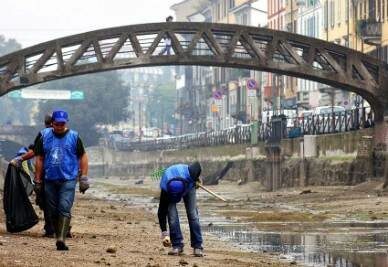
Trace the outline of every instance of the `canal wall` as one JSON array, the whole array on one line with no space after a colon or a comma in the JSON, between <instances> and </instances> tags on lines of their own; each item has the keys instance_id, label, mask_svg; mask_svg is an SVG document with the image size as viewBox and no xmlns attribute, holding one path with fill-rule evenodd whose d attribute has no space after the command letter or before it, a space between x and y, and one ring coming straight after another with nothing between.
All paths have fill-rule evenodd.
<instances>
[{"instance_id":1,"label":"canal wall","mask_svg":"<svg viewBox=\"0 0 388 267\"><path fill-rule=\"evenodd\" d=\"M364 129L359 131L318 136L306 136L299 138L282 140L280 146L280 179L277 183L279 188L315 185L353 185L377 177L377 179L383 175L385 155L378 157L379 153L374 153L373 134L373 129ZM189 163L196 160L200 161L203 167L203 177L213 176L223 168L229 162L233 162L232 168L228 172L223 179L242 183L252 181L260 181L263 185L268 186L271 173L272 163L268 157L268 146L264 142L253 146L249 145L232 145L212 147L194 148L176 151L129 152L115 151L100 147L87 148L90 160L90 175L100 177L113 176L129 177L135 179L143 179L150 176L152 171L175 163Z\"/></svg>"}]
</instances>

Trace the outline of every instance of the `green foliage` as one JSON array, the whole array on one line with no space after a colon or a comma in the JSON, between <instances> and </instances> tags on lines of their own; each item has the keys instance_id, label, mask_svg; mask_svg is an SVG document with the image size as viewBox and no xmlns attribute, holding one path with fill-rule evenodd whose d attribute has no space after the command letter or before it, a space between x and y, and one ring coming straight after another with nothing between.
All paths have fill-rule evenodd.
<instances>
[{"instance_id":1,"label":"green foliage","mask_svg":"<svg viewBox=\"0 0 388 267\"><path fill-rule=\"evenodd\" d=\"M96 129L96 124L113 124L126 119L126 113L125 109L128 104L128 99L131 89L124 85L118 72L117 71L107 72L81 76L64 79L50 82L40 87L45 88L52 88L70 90L79 90L84 91L85 99L81 101L48 101L40 104L40 114L38 114L37 121L41 121L45 113L51 113L53 109L62 108L69 112L69 127L79 132L84 142L85 146L89 146L97 144L99 136Z\"/></svg>"},{"instance_id":2,"label":"green foliage","mask_svg":"<svg viewBox=\"0 0 388 267\"><path fill-rule=\"evenodd\" d=\"M165 170L167 169L162 167L160 168L159 168L153 171L150 175L151 179L154 181L159 181L163 175Z\"/></svg>"},{"instance_id":3,"label":"green foliage","mask_svg":"<svg viewBox=\"0 0 388 267\"><path fill-rule=\"evenodd\" d=\"M173 123L175 119L171 115L175 113L176 93L175 85L173 81L169 81L164 83L159 86L149 95L147 103L147 118L149 126L154 127L162 128L162 122L169 125Z\"/></svg>"}]
</instances>

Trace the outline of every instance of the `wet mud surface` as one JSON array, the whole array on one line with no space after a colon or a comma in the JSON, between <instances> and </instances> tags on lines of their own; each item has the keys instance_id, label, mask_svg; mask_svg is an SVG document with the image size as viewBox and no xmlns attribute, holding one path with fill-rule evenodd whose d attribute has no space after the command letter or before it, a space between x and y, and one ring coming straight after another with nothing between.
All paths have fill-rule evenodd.
<instances>
[{"instance_id":1,"label":"wet mud surface","mask_svg":"<svg viewBox=\"0 0 388 267\"><path fill-rule=\"evenodd\" d=\"M73 208L72 229L74 237L67 241L70 251L66 252L59 252L55 250L55 240L42 237L43 221L29 230L18 234L10 234L6 232L3 211L0 211L0 266L121 266L242 266L290 266L289 262L282 262L273 255L260 252L250 252L219 238L215 235L205 232L204 237L205 256L201 258L193 257L191 248L186 245L184 256L176 257L167 255L168 249L162 247L155 209L158 202L156 198L159 193L156 185L151 184L137 185L132 180L108 179L100 180L96 179L92 189L84 195L77 194L75 204ZM189 239L187 225L183 222L186 243L187 245ZM38 213L41 219L43 214L35 207Z\"/></svg>"}]
</instances>

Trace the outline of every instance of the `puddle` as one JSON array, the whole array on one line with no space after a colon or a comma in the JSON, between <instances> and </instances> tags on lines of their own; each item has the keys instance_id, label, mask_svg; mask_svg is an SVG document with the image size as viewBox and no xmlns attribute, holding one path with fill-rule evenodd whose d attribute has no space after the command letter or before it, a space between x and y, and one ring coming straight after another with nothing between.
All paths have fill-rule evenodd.
<instances>
[{"instance_id":1,"label":"puddle","mask_svg":"<svg viewBox=\"0 0 388 267\"><path fill-rule=\"evenodd\" d=\"M250 225L238 225L234 224L216 225L203 226L203 231L214 234L224 240L229 240L247 250L279 254L281 259L292 261L296 261L306 266L359 267L363 266L374 267L388 267L387 240L388 242L388 229L378 230L372 230L364 229L362 232L358 231L357 234L338 232L322 233L318 232L310 233L287 233L265 232L254 230Z\"/></svg>"}]
</instances>

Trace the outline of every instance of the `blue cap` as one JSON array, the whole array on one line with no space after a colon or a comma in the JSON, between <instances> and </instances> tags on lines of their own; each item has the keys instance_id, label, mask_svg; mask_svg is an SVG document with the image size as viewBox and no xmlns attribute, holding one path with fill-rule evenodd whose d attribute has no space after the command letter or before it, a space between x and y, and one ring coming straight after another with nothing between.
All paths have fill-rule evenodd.
<instances>
[{"instance_id":1,"label":"blue cap","mask_svg":"<svg viewBox=\"0 0 388 267\"><path fill-rule=\"evenodd\" d=\"M183 181L177 180L171 180L167 185L167 190L168 196L170 201L174 203L178 203L181 199L185 191L185 184Z\"/></svg>"},{"instance_id":2,"label":"blue cap","mask_svg":"<svg viewBox=\"0 0 388 267\"><path fill-rule=\"evenodd\" d=\"M26 147L22 147L22 149L21 147L17 153L17 156L19 156L23 155L28 152L28 149Z\"/></svg>"},{"instance_id":3,"label":"blue cap","mask_svg":"<svg viewBox=\"0 0 388 267\"><path fill-rule=\"evenodd\" d=\"M68 113L66 111L60 110L54 110L52 114L52 118L53 122L68 122L69 118L68 120Z\"/></svg>"}]
</instances>

